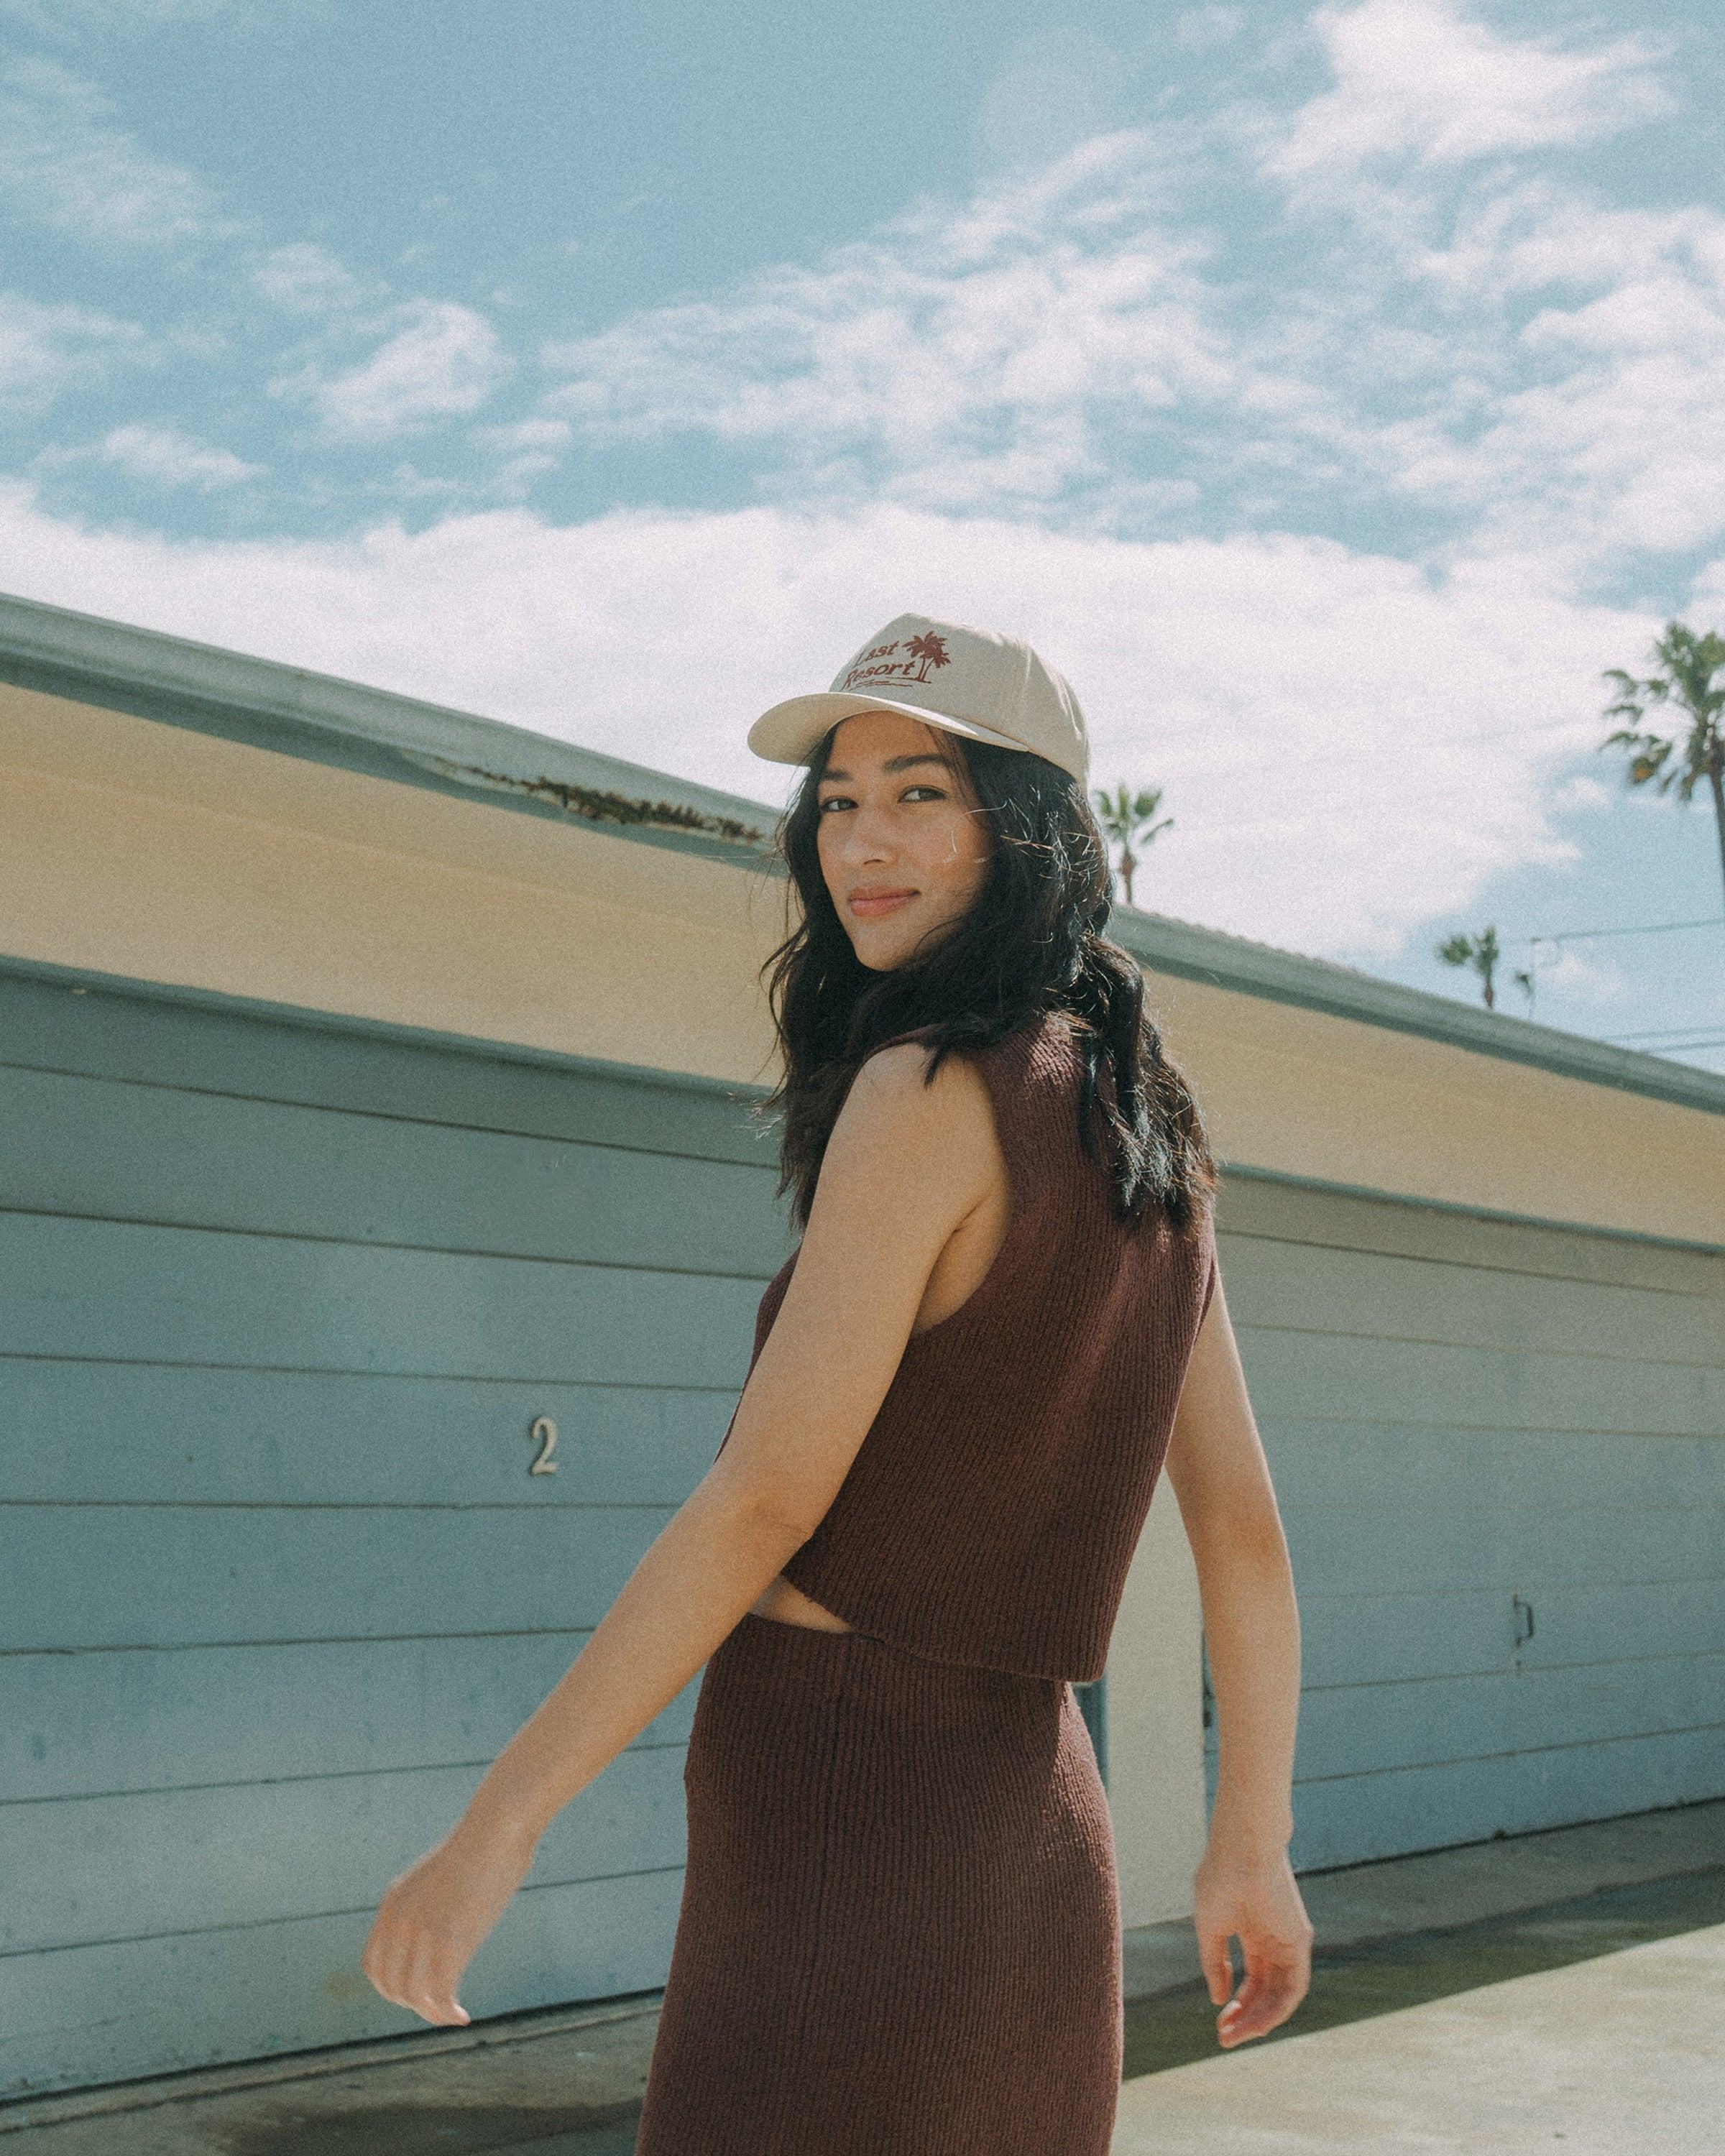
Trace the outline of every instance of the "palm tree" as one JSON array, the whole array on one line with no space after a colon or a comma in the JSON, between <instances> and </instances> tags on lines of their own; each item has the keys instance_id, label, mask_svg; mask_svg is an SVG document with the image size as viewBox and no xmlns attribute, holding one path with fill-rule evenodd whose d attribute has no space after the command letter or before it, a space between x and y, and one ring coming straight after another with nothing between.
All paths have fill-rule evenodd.
<instances>
[{"instance_id":1,"label":"palm tree","mask_svg":"<svg viewBox=\"0 0 1725 2156\"><path fill-rule=\"evenodd\" d=\"M1155 786L1132 794L1122 781L1111 795L1104 789L1095 789L1092 798L1098 820L1106 837L1121 844L1119 868L1125 888L1125 904L1133 906L1133 876L1139 862L1132 850L1135 839L1147 846L1161 830L1173 826L1172 816L1153 823L1162 802L1163 788Z\"/></svg>"},{"instance_id":2,"label":"palm tree","mask_svg":"<svg viewBox=\"0 0 1725 2156\"><path fill-rule=\"evenodd\" d=\"M1698 636L1681 621L1672 620L1652 646L1658 671L1640 680L1619 669L1606 670L1604 678L1616 684L1619 694L1603 715L1630 721L1609 735L1600 747L1620 744L1630 752L1626 779L1632 787L1655 781L1662 794L1676 785L1680 800L1686 806L1704 779L1712 794L1720 845L1722 875L1725 875L1725 637L1712 630ZM1651 707L1672 706L1688 721L1687 737L1680 742L1642 726Z\"/></svg>"},{"instance_id":3,"label":"palm tree","mask_svg":"<svg viewBox=\"0 0 1725 2156\"><path fill-rule=\"evenodd\" d=\"M1496 925L1488 925L1476 938L1459 932L1436 947L1436 954L1446 963L1456 966L1469 965L1482 977L1484 1004L1488 1009L1495 1009L1494 973L1502 956Z\"/></svg>"}]
</instances>

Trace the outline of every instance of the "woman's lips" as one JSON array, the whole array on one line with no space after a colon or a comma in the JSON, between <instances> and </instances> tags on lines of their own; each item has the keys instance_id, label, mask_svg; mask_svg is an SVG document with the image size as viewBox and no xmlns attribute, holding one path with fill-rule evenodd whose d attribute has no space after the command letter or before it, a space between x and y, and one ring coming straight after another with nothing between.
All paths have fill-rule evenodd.
<instances>
[{"instance_id":1,"label":"woman's lips","mask_svg":"<svg viewBox=\"0 0 1725 2156\"><path fill-rule=\"evenodd\" d=\"M870 897L853 896L850 901L850 909L855 913L866 916L884 914L905 903L916 894L910 891L897 893Z\"/></svg>"}]
</instances>

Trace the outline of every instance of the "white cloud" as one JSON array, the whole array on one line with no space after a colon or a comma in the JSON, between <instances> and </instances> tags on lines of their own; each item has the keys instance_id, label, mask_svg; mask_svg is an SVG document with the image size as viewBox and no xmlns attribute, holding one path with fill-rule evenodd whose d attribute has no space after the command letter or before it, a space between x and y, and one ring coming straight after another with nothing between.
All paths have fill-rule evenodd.
<instances>
[{"instance_id":1,"label":"white cloud","mask_svg":"<svg viewBox=\"0 0 1725 2156\"><path fill-rule=\"evenodd\" d=\"M459 302L421 299L405 303L393 312L401 326L359 367L332 376L313 361L278 377L270 387L279 395L304 398L316 407L324 434L331 439L374 442L440 421L470 414L484 404L513 369L488 318Z\"/></svg>"},{"instance_id":2,"label":"white cloud","mask_svg":"<svg viewBox=\"0 0 1725 2156\"><path fill-rule=\"evenodd\" d=\"M129 249L174 249L235 234L241 228L223 213L211 189L194 173L154 154L116 121L114 103L100 88L46 56L18 54L0 69L0 188L23 216L83 241Z\"/></svg>"},{"instance_id":3,"label":"white cloud","mask_svg":"<svg viewBox=\"0 0 1725 2156\"><path fill-rule=\"evenodd\" d=\"M498 479L505 487L523 487L539 475L560 467L574 429L567 420L540 417L502 425L485 426L475 430L475 444L503 457L498 470Z\"/></svg>"},{"instance_id":4,"label":"white cloud","mask_svg":"<svg viewBox=\"0 0 1725 2156\"><path fill-rule=\"evenodd\" d=\"M1644 275L1650 263L1665 257L1682 260L1716 289L1725 289L1725 223L1717 209L1702 203L1655 210L1615 208L1592 190L1534 175L1503 180L1461 203L1443 240L1410 254L1401 267L1460 309L1491 305L1541 291L1593 293Z\"/></svg>"},{"instance_id":5,"label":"white cloud","mask_svg":"<svg viewBox=\"0 0 1725 2156\"><path fill-rule=\"evenodd\" d=\"M1725 527L1725 216L1700 205L1671 213L1621 213L1584 192L1543 183L1512 186L1461 213L1447 241L1408 263L1409 285L1431 288L1442 311L1414 409L1368 429L1355 410L1329 408L1329 423L1393 491L1466 517L1466 546L1541 545L1601 566L1643 552L1681 551L1710 544Z\"/></svg>"},{"instance_id":6,"label":"white cloud","mask_svg":"<svg viewBox=\"0 0 1725 2156\"><path fill-rule=\"evenodd\" d=\"M0 16L39 36L64 36L70 31L151 30L207 20L220 13L234 12L237 0L0 0Z\"/></svg>"},{"instance_id":7,"label":"white cloud","mask_svg":"<svg viewBox=\"0 0 1725 2156\"><path fill-rule=\"evenodd\" d=\"M1236 367L1207 316L1200 246L1156 223L1163 153L1147 136L1128 132L1098 138L1034 176L1002 184L962 207L923 208L811 265L781 264L710 298L650 309L591 336L548 348L546 360L568 378L547 402L591 435L640 439L701 431L724 443L776 448L791 460L800 491L865 490L885 483L901 499L934 506L1051 502L1073 485L1104 479L1118 460L1096 434L1100 412L1149 414L1221 398L1236 385Z\"/></svg>"},{"instance_id":8,"label":"white cloud","mask_svg":"<svg viewBox=\"0 0 1725 2156\"><path fill-rule=\"evenodd\" d=\"M317 242L300 241L277 246L251 263L248 280L264 298L286 313L321 316L346 315L377 299L381 289L357 277L332 250Z\"/></svg>"},{"instance_id":9,"label":"white cloud","mask_svg":"<svg viewBox=\"0 0 1725 2156\"><path fill-rule=\"evenodd\" d=\"M1692 602L1702 612L1711 615L1716 626L1725 631L1725 556L1722 556L1702 569L1696 578Z\"/></svg>"},{"instance_id":10,"label":"white cloud","mask_svg":"<svg viewBox=\"0 0 1725 2156\"><path fill-rule=\"evenodd\" d=\"M1522 993L1507 978L1516 969L1532 970L1535 982L1534 1016L1540 1015L1540 1001L1559 994L1580 1004L1590 1016L1635 1007L1640 999L1644 984L1630 981L1619 963L1593 948L1544 940L1509 946L1504 983L1506 1008L1523 1009Z\"/></svg>"},{"instance_id":11,"label":"white cloud","mask_svg":"<svg viewBox=\"0 0 1725 2156\"><path fill-rule=\"evenodd\" d=\"M203 492L223 489L261 475L265 467L245 461L230 451L202 444L173 429L131 423L114 429L85 454L146 482L167 487L187 487Z\"/></svg>"},{"instance_id":12,"label":"white cloud","mask_svg":"<svg viewBox=\"0 0 1725 2156\"><path fill-rule=\"evenodd\" d=\"M546 347L560 382L527 418L536 439L477 424L466 435L495 501L561 469L576 435L618 450L686 437L717 444L759 498L803 506L890 500L947 514L1026 514L1063 527L1158 536L1198 516L1209 527L1290 526L1344 501L1379 520L1420 509L1426 545L1467 552L1544 547L1574 572L1647 550L1693 549L1725 527L1725 218L1702 208L1626 212L1504 160L1625 123L1666 97L1643 42L1512 39L1451 0L1366 0L1315 16L1333 83L1296 113L1241 131L1238 113L1105 135L957 203L927 203L864 239ZM319 241L238 253L232 271L299 340L275 352L269 390L312 410L323 443L368 447L476 418L516 368L487 313L452 300L399 300ZM1281 257L1229 233L1215 206L1253 182L1240 158L1276 136L1291 185ZM213 212L207 194L181 199L167 168L154 195L95 192L111 228L187 233ZM96 129L109 110L90 87L43 63L37 100ZM1239 30L1239 10L1200 8L1183 21L1194 37ZM1322 128L1341 146L1318 198L1306 155ZM361 501L389 495L382 472L355 484ZM398 499L451 483L409 473ZM1373 170L1398 145L1403 167Z\"/></svg>"},{"instance_id":13,"label":"white cloud","mask_svg":"<svg viewBox=\"0 0 1725 2156\"><path fill-rule=\"evenodd\" d=\"M1335 83L1285 122L1259 112L1255 123L1265 169L1286 183L1288 216L1325 241L1257 342L1248 398L1266 419L1255 453L1325 488L1341 483L1378 496L1387 514L1410 502L1447 526L1443 553L1538 548L1571 574L1610 577L1639 556L1708 547L1725 531L1725 216L1707 205L1625 210L1527 160L1673 108L1645 40L1618 38L1584 47L1499 36L1457 0L1368 0L1314 16Z\"/></svg>"},{"instance_id":14,"label":"white cloud","mask_svg":"<svg viewBox=\"0 0 1725 2156\"><path fill-rule=\"evenodd\" d=\"M1268 162L1283 177L1333 180L1358 167L1403 157L1439 165L1588 141L1668 111L1674 100L1651 69L1657 54L1643 37L1620 38L1586 49L1565 49L1554 40L1500 38L1459 0L1362 0L1356 6L1322 5L1310 19L1335 77L1334 86L1301 108Z\"/></svg>"},{"instance_id":15,"label":"white cloud","mask_svg":"<svg viewBox=\"0 0 1725 2156\"><path fill-rule=\"evenodd\" d=\"M141 326L68 302L44 305L17 292L0 292L0 399L39 414L69 390L102 374L116 360L140 358L148 351L150 341Z\"/></svg>"},{"instance_id":16,"label":"white cloud","mask_svg":"<svg viewBox=\"0 0 1725 2156\"><path fill-rule=\"evenodd\" d=\"M1293 263L1222 243L1213 207L1239 183L1240 151L1271 139L1271 118L1225 116L1207 136L1167 126L1106 135L957 205L931 204L809 263L782 264L697 298L644 311L544 354L567 377L546 407L612 445L701 436L747 459L757 492L789 504L887 499L942 511L1029 514L1067 526L1156 535L1186 510L1272 528L1310 514L1312 500L1349 498L1394 517L1416 504L1445 552L1548 550L1567 572L1599 572L1640 552L1693 549L1725 529L1725 218L1707 208L1625 212L1504 158L1628 123L1668 98L1643 44L1624 38L1567 48L1498 36L1452 0L1371 0L1317 14L1337 80L1281 130ZM1321 122L1351 147L1315 193L1302 163ZM1397 146L1415 162L1387 179L1358 163ZM1497 160L1480 175L1459 167L1489 148Z\"/></svg>"},{"instance_id":17,"label":"white cloud","mask_svg":"<svg viewBox=\"0 0 1725 2156\"><path fill-rule=\"evenodd\" d=\"M1002 53L975 99L970 126L971 162L977 172L1020 170L1050 163L1086 141L1120 126L1125 64L1120 53L1101 37L1074 23L1023 31Z\"/></svg>"},{"instance_id":18,"label":"white cloud","mask_svg":"<svg viewBox=\"0 0 1725 2156\"><path fill-rule=\"evenodd\" d=\"M1553 808L1559 813L1598 813L1613 807L1617 792L1599 778L1585 773L1575 773L1556 788L1551 798Z\"/></svg>"},{"instance_id":19,"label":"white cloud","mask_svg":"<svg viewBox=\"0 0 1725 2156\"><path fill-rule=\"evenodd\" d=\"M446 518L415 534L388 522L336 541L209 542L99 531L49 515L16 482L0 487L0 555L26 566L24 593L470 708L769 801L781 799L793 774L750 756L742 737L754 713L780 696L828 681L840 655L906 604L1027 634L1073 681L1091 721L1095 784L1163 783L1177 826L1161 839L1137 893L1142 904L1296 948L1387 954L1409 931L1461 905L1507 866L1570 856L1541 805L1544 787L1598 736L1598 670L1648 640L1649 617L1568 600L1532 560L1476 561L1436 581L1404 562L1295 536L1146 543L878 505L830 516L762 507L711 516L628 511L562 528L520 508Z\"/></svg>"}]
</instances>

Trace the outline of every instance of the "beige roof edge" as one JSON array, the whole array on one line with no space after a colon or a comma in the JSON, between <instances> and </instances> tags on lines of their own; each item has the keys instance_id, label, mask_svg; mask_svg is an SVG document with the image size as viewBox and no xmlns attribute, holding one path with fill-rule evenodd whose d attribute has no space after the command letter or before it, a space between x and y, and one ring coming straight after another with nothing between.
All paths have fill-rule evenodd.
<instances>
[{"instance_id":1,"label":"beige roof edge","mask_svg":"<svg viewBox=\"0 0 1725 2156\"><path fill-rule=\"evenodd\" d=\"M779 812L766 804L506 723L300 668L0 593L0 682L477 801L782 875L773 839ZM1396 983L1351 968L1164 916L1117 906L1109 932L1150 971L1437 1040L1448 1045L1723 1116L1725 1077Z\"/></svg>"},{"instance_id":2,"label":"beige roof edge","mask_svg":"<svg viewBox=\"0 0 1725 2156\"><path fill-rule=\"evenodd\" d=\"M608 825L624 834L755 865L773 865L778 812L770 806L524 728L334 676L0 593L0 681L101 708L185 727L243 743L565 821Z\"/></svg>"},{"instance_id":3,"label":"beige roof edge","mask_svg":"<svg viewBox=\"0 0 1725 2156\"><path fill-rule=\"evenodd\" d=\"M1725 1114L1725 1077L1503 1014L1476 1008L1358 971L1164 916L1117 907L1109 931L1147 969L1437 1040L1450 1045L1717 1114Z\"/></svg>"}]
</instances>

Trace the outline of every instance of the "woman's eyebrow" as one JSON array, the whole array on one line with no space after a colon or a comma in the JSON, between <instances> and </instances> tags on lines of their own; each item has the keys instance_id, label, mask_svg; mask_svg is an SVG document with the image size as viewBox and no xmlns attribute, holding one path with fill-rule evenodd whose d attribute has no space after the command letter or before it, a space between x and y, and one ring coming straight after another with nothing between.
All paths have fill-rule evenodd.
<instances>
[{"instance_id":1,"label":"woman's eyebrow","mask_svg":"<svg viewBox=\"0 0 1725 2156\"><path fill-rule=\"evenodd\" d=\"M922 763L934 763L943 768L951 768L950 759L930 752L921 752L914 754L907 754L887 759L881 766L883 772L894 773ZM823 784L828 780L850 782L852 776L850 773L829 767L821 774Z\"/></svg>"}]
</instances>

